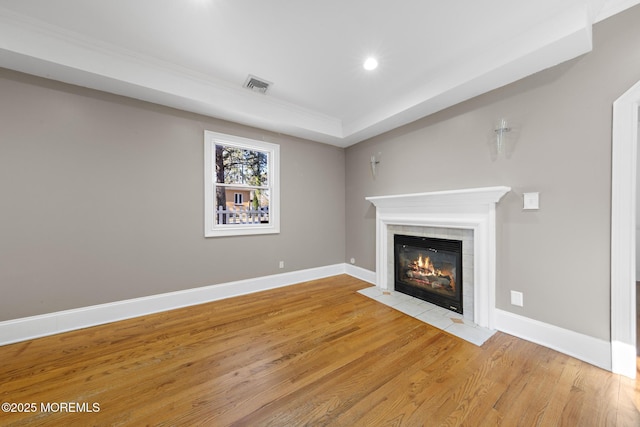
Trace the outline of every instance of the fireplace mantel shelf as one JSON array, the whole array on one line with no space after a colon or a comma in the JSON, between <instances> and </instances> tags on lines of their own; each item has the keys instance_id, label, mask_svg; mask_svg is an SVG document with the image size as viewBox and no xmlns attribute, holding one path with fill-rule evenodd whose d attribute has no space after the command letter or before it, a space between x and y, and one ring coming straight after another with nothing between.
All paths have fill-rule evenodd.
<instances>
[{"instance_id":1,"label":"fireplace mantel shelf","mask_svg":"<svg viewBox=\"0 0 640 427\"><path fill-rule=\"evenodd\" d=\"M393 289L393 283L388 283L388 260L390 255L388 249L388 226L393 225L407 225L427 227L441 227L471 229L474 234L474 323L484 327L494 329L496 258L496 236L495 213L496 205L505 194L511 190L508 186L488 187L385 196L366 197L376 208L376 285L382 289Z\"/></svg>"},{"instance_id":2,"label":"fireplace mantel shelf","mask_svg":"<svg viewBox=\"0 0 640 427\"><path fill-rule=\"evenodd\" d=\"M391 207L395 208L404 207L429 206L429 205L438 206L446 205L453 206L484 205L490 203L496 204L511 188L504 186L497 186L493 187L488 187L465 189L431 192L369 197L365 198L377 207Z\"/></svg>"}]
</instances>

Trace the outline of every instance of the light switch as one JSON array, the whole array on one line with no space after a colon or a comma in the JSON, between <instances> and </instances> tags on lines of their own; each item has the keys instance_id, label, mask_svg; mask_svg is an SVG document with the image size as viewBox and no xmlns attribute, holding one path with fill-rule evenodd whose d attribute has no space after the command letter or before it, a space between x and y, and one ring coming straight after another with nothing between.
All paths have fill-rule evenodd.
<instances>
[{"instance_id":1,"label":"light switch","mask_svg":"<svg viewBox=\"0 0 640 427\"><path fill-rule=\"evenodd\" d=\"M524 202L523 207L524 210L534 210L539 209L539 192L531 192L529 193L523 193L523 198Z\"/></svg>"}]
</instances>

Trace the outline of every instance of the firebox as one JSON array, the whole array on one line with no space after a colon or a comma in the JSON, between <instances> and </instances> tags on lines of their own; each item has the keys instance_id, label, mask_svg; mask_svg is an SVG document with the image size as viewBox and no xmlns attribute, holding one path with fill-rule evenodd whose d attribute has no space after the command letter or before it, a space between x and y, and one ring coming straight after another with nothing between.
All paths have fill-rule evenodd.
<instances>
[{"instance_id":1,"label":"firebox","mask_svg":"<svg viewBox=\"0 0 640 427\"><path fill-rule=\"evenodd\" d=\"M394 239L394 250L395 290L429 302L461 314L463 313L462 298L462 241L436 238L401 235L395 234Z\"/></svg>"}]
</instances>

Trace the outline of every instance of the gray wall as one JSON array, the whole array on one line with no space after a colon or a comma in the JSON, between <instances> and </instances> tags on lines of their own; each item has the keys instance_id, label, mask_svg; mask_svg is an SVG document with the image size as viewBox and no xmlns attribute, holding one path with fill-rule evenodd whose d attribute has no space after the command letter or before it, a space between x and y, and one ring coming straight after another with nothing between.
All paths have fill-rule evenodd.
<instances>
[{"instance_id":1,"label":"gray wall","mask_svg":"<svg viewBox=\"0 0 640 427\"><path fill-rule=\"evenodd\" d=\"M9 319L291 271L344 262L345 196L344 149L271 133L179 111L0 69L0 321ZM204 239L203 232L203 131L207 129L281 144L281 233L277 235ZM279 260L285 261L285 270L277 269Z\"/></svg>"},{"instance_id":2,"label":"gray wall","mask_svg":"<svg viewBox=\"0 0 640 427\"><path fill-rule=\"evenodd\" d=\"M511 186L513 190L500 203L498 209L498 254L497 307L504 310L606 340L610 334L610 278L611 115L613 101L640 79L640 6L595 25L593 52L539 73L396 130L348 148L346 158L347 235L346 256L356 258L356 265L375 271L375 209L363 198L370 196L501 185ZM514 128L514 138L508 158L495 158L491 143L493 123L504 116ZM522 211L522 192L540 191L540 211ZM371 177L369 162L371 154L382 153L376 180ZM510 305L510 289L524 292L524 308Z\"/></svg>"}]
</instances>

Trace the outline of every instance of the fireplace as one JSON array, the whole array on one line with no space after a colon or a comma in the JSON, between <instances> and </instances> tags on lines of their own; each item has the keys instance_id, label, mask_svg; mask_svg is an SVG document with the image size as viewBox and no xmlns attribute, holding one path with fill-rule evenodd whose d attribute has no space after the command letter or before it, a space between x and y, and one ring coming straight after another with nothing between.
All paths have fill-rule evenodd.
<instances>
[{"instance_id":1,"label":"fireplace","mask_svg":"<svg viewBox=\"0 0 640 427\"><path fill-rule=\"evenodd\" d=\"M473 266L473 272L465 275L465 309L464 318L470 317L477 326L493 329L495 315L496 205L503 196L511 190L508 186L479 188L384 196L366 197L376 208L376 284L383 290L395 290L395 283L393 271L393 239L390 234L414 234L413 227L438 228L443 227L458 230L467 230L472 233L473 241L468 244L466 251L470 256L465 255L464 262ZM409 233L398 232L394 233L389 232L394 228L401 232L405 228ZM433 236L448 239L456 239L459 237Z\"/></svg>"},{"instance_id":2,"label":"fireplace","mask_svg":"<svg viewBox=\"0 0 640 427\"><path fill-rule=\"evenodd\" d=\"M395 290L415 297L445 308L463 315L462 293L462 241L437 238L396 234L394 238L394 286Z\"/></svg>"}]
</instances>

